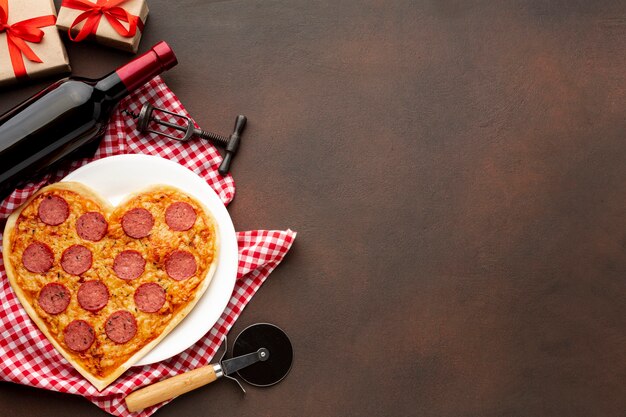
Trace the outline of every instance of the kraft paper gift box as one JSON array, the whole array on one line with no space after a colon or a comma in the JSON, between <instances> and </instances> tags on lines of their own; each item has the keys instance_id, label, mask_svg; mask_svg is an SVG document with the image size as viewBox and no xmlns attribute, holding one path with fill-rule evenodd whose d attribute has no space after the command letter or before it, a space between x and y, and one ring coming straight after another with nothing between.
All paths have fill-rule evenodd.
<instances>
[{"instance_id":1,"label":"kraft paper gift box","mask_svg":"<svg viewBox=\"0 0 626 417\"><path fill-rule=\"evenodd\" d=\"M71 40L79 42L88 39L94 39L97 43L130 52L137 53L140 41L149 10L146 0L63 0L60 7L57 22L57 26L60 31L67 33Z\"/></svg>"},{"instance_id":2,"label":"kraft paper gift box","mask_svg":"<svg viewBox=\"0 0 626 417\"><path fill-rule=\"evenodd\" d=\"M55 25L56 11L52 0L0 0L0 87L22 80L70 72L70 67L66 51Z\"/></svg>"}]
</instances>

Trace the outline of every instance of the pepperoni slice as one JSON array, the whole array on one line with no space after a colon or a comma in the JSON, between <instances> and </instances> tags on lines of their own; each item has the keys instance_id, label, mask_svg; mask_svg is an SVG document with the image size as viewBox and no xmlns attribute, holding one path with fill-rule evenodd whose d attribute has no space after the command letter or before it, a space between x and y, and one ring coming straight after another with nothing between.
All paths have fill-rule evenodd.
<instances>
[{"instance_id":1,"label":"pepperoni slice","mask_svg":"<svg viewBox=\"0 0 626 417\"><path fill-rule=\"evenodd\" d=\"M80 275L90 269L92 264L92 253L87 247L80 245L72 245L63 252L61 259L61 265L65 272L74 275Z\"/></svg>"},{"instance_id":2,"label":"pepperoni slice","mask_svg":"<svg viewBox=\"0 0 626 417\"><path fill-rule=\"evenodd\" d=\"M118 277L125 280L132 280L142 275L144 271L146 262L140 252L132 250L125 250L117 255L114 260L113 269Z\"/></svg>"},{"instance_id":3,"label":"pepperoni slice","mask_svg":"<svg viewBox=\"0 0 626 417\"><path fill-rule=\"evenodd\" d=\"M54 255L50 247L44 243L39 241L35 241L27 246L22 255L22 263L27 270L34 273L45 273L52 267L54 259Z\"/></svg>"},{"instance_id":4,"label":"pepperoni slice","mask_svg":"<svg viewBox=\"0 0 626 417\"><path fill-rule=\"evenodd\" d=\"M193 227L197 217L196 211L194 209L191 205L185 202L176 202L169 205L165 213L165 219L170 229L177 231L186 231Z\"/></svg>"},{"instance_id":5,"label":"pepperoni slice","mask_svg":"<svg viewBox=\"0 0 626 417\"><path fill-rule=\"evenodd\" d=\"M39 294L38 301L39 306L47 313L53 315L59 314L65 311L70 302L71 295L68 289L64 285L57 283L49 283L42 288Z\"/></svg>"},{"instance_id":6,"label":"pepperoni slice","mask_svg":"<svg viewBox=\"0 0 626 417\"><path fill-rule=\"evenodd\" d=\"M162 308L165 302L165 291L158 283L146 283L139 286L134 293L134 301L139 310L148 313L152 313L156 312Z\"/></svg>"},{"instance_id":7,"label":"pepperoni slice","mask_svg":"<svg viewBox=\"0 0 626 417\"><path fill-rule=\"evenodd\" d=\"M105 331L108 337L114 342L120 344L126 343L135 336L137 329L137 324L133 315L129 312L125 310L120 310L111 314L107 319L105 323Z\"/></svg>"},{"instance_id":8,"label":"pepperoni slice","mask_svg":"<svg viewBox=\"0 0 626 417\"><path fill-rule=\"evenodd\" d=\"M70 209L68 203L62 198L58 196L49 194L43 198L38 208L38 215L41 221L49 225L56 226L61 224L68 218Z\"/></svg>"},{"instance_id":9,"label":"pepperoni slice","mask_svg":"<svg viewBox=\"0 0 626 417\"><path fill-rule=\"evenodd\" d=\"M74 320L64 329L64 340L66 345L72 350L78 352L82 352L88 349L93 343L95 339L95 335L93 327L90 324L83 320Z\"/></svg>"},{"instance_id":10,"label":"pepperoni slice","mask_svg":"<svg viewBox=\"0 0 626 417\"><path fill-rule=\"evenodd\" d=\"M108 228L108 223L102 214L98 212L87 212L79 217L76 224L76 229L78 234L82 239L90 241L99 241L106 235Z\"/></svg>"},{"instance_id":11,"label":"pepperoni slice","mask_svg":"<svg viewBox=\"0 0 626 417\"><path fill-rule=\"evenodd\" d=\"M195 257L190 252L179 250L175 250L168 255L165 262L165 268L168 276L175 280L180 281L187 279L195 274L197 267Z\"/></svg>"},{"instance_id":12,"label":"pepperoni slice","mask_svg":"<svg viewBox=\"0 0 626 417\"><path fill-rule=\"evenodd\" d=\"M103 282L96 280L91 281L87 281L81 284L77 293L77 299L81 307L87 311L96 312L105 307L108 302L109 296L109 292L107 287Z\"/></svg>"},{"instance_id":13,"label":"pepperoni slice","mask_svg":"<svg viewBox=\"0 0 626 417\"><path fill-rule=\"evenodd\" d=\"M148 236L154 224L154 219L152 215L148 210L141 208L134 208L125 213L121 222L123 230L129 237L136 238L142 238Z\"/></svg>"}]
</instances>

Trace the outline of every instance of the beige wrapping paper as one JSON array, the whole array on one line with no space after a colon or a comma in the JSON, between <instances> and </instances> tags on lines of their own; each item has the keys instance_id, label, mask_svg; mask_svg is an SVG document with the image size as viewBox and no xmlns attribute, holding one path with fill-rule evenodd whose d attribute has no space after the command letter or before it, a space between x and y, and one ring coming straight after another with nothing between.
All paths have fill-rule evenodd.
<instances>
[{"instance_id":1,"label":"beige wrapping paper","mask_svg":"<svg viewBox=\"0 0 626 417\"><path fill-rule=\"evenodd\" d=\"M32 62L22 55L27 73L29 78L33 78L69 72L70 67L66 51L55 25L41 28L45 35L40 43L26 43L43 62L42 63ZM8 23L12 24L27 19L49 15L56 15L56 11L52 0L8 0L9 16ZM0 87L17 82L10 57L7 42L7 33L3 31L0 35Z\"/></svg>"},{"instance_id":2,"label":"beige wrapping paper","mask_svg":"<svg viewBox=\"0 0 626 417\"><path fill-rule=\"evenodd\" d=\"M96 42L114 48L123 50L128 52L137 53L142 33L138 26L135 36L130 38L124 37L117 33L108 21L105 16L102 16L99 23L95 37ZM57 27L62 32L67 33L72 24L78 16L85 11L61 6L59 10L57 21ZM146 0L128 0L118 6L137 17L145 24L149 12ZM72 29L72 34L75 36L83 26L85 22L85 20ZM97 3L97 0L86 0L92 3ZM127 28L126 21L122 24Z\"/></svg>"}]
</instances>

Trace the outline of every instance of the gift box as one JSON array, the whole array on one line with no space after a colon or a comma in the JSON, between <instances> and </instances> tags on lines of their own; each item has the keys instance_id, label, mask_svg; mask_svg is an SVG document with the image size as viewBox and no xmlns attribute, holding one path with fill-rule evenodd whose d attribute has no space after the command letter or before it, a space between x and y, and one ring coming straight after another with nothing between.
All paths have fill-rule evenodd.
<instances>
[{"instance_id":1,"label":"gift box","mask_svg":"<svg viewBox=\"0 0 626 417\"><path fill-rule=\"evenodd\" d=\"M70 67L66 51L55 26L56 14L53 0L0 0L0 86L10 84L19 80L69 72Z\"/></svg>"},{"instance_id":2,"label":"gift box","mask_svg":"<svg viewBox=\"0 0 626 417\"><path fill-rule=\"evenodd\" d=\"M101 44L130 52L137 53L144 26L149 11L146 0L63 0L60 7L56 25L60 30L68 33L68 37L73 41L80 42L90 38Z\"/></svg>"}]
</instances>

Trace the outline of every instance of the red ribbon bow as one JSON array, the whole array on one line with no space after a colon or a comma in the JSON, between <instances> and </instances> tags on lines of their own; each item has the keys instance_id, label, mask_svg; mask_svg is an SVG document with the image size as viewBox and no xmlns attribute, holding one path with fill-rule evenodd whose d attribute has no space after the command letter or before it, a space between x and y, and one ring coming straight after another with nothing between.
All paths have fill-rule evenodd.
<instances>
[{"instance_id":1,"label":"red ribbon bow","mask_svg":"<svg viewBox=\"0 0 626 417\"><path fill-rule=\"evenodd\" d=\"M97 0L96 4L85 0L63 0L61 6L84 11L73 22L68 30L69 37L72 41L79 42L83 40L91 34L96 34L101 18L104 15L115 31L123 37L132 38L136 33L137 28L143 31L143 23L139 17L130 14L123 8L118 6L128 0ZM75 37L72 34L72 29L76 27L83 21L86 21ZM128 29L121 23L125 21L128 25Z\"/></svg>"},{"instance_id":2,"label":"red ribbon bow","mask_svg":"<svg viewBox=\"0 0 626 417\"><path fill-rule=\"evenodd\" d=\"M5 32L7 39L8 49L14 73L17 78L27 77L27 74L23 57L24 55L30 61L39 63L43 62L34 52L26 42L37 43L41 42L45 34L40 28L50 26L56 24L56 17L52 15L37 17L10 24L8 22L9 13L8 0L0 0L0 33Z\"/></svg>"}]
</instances>

